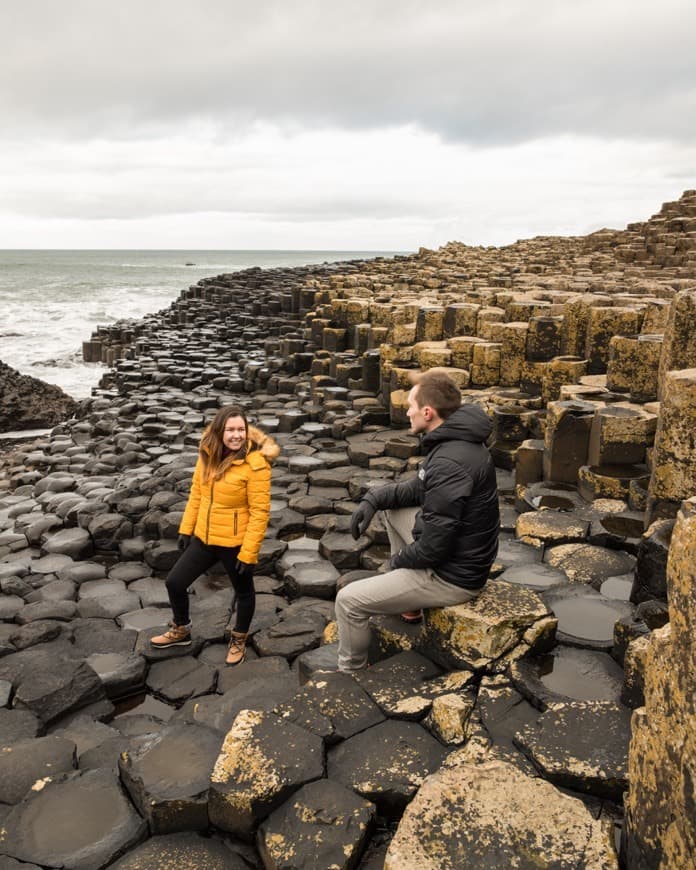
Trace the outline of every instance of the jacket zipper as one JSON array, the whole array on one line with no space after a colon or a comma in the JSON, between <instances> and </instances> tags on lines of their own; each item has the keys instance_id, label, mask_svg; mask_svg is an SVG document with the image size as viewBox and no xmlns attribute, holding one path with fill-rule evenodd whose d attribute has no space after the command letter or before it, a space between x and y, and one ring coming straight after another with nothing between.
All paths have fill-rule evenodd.
<instances>
[{"instance_id":1,"label":"jacket zipper","mask_svg":"<svg viewBox=\"0 0 696 870\"><path fill-rule=\"evenodd\" d=\"M234 513L234 535L236 538L238 531L238 513L236 510Z\"/></svg>"},{"instance_id":2,"label":"jacket zipper","mask_svg":"<svg viewBox=\"0 0 696 870\"><path fill-rule=\"evenodd\" d=\"M205 543L208 544L209 540L209 528L211 511L212 509L213 499L215 480L211 481L211 488L209 506L207 514L206 527L206 538Z\"/></svg>"}]
</instances>

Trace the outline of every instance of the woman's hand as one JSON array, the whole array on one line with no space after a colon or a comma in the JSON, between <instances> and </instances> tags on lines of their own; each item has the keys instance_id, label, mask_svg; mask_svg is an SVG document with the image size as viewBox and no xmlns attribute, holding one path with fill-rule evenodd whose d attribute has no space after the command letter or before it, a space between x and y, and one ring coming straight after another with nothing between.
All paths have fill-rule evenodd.
<instances>
[{"instance_id":1,"label":"woman's hand","mask_svg":"<svg viewBox=\"0 0 696 870\"><path fill-rule=\"evenodd\" d=\"M238 575L241 579L248 580L252 578L254 570L254 566L237 559L235 566L235 570Z\"/></svg>"},{"instance_id":2,"label":"woman's hand","mask_svg":"<svg viewBox=\"0 0 696 870\"><path fill-rule=\"evenodd\" d=\"M190 542L191 536L189 535L179 534L177 544L178 549L181 551L185 550L188 546Z\"/></svg>"}]
</instances>

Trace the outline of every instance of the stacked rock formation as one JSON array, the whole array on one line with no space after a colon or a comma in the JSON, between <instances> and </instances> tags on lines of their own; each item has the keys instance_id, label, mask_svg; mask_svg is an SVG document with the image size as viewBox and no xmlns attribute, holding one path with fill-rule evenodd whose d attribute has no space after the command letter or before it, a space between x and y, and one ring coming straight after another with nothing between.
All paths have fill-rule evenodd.
<instances>
[{"instance_id":1,"label":"stacked rock formation","mask_svg":"<svg viewBox=\"0 0 696 870\"><path fill-rule=\"evenodd\" d=\"M676 650L685 649L679 624L683 595L666 609L670 540L681 501L691 496L696 466L693 327L684 317L696 297L696 192L690 191L647 223L579 238L536 238L501 249L449 245L412 256L293 269L251 270L204 279L156 315L99 329L84 346L85 358L113 366L73 419L5 460L0 505L0 759L0 855L44 866L139 868L159 859L210 867L405 867L513 866L617 867L614 831L622 826L622 798L630 783L628 755L631 710L645 723L660 715L656 644L670 619ZM386 531L378 516L358 542L348 532L351 511L368 488L416 471L419 442L405 430L405 397L412 371L442 365L459 384L465 401L479 402L491 416L503 522L499 555L485 593L474 603L429 611L420 628L389 618L373 619L372 667L357 677L325 672L337 661L332 601L339 586L380 570L388 557ZM271 520L256 577L258 596L250 660L233 670L223 667L231 597L226 579L213 570L192 587L193 646L154 651L148 641L168 619L164 576L177 557L176 538L203 425L227 402L241 403L283 448L273 472ZM688 821L667 831L656 810L646 828L631 791L625 852L654 862L689 843ZM689 730L688 691L694 672L681 671L676 714ZM634 751L658 759L645 727L634 734ZM686 773L670 769L661 781L673 792L685 787ZM679 589L694 587L684 572Z\"/></svg>"}]
</instances>

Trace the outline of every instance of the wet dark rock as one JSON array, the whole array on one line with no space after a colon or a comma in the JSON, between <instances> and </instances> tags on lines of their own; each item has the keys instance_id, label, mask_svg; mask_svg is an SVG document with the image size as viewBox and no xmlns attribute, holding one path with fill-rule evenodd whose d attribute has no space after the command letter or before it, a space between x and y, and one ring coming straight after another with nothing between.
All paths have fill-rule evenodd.
<instances>
[{"instance_id":1,"label":"wet dark rock","mask_svg":"<svg viewBox=\"0 0 696 870\"><path fill-rule=\"evenodd\" d=\"M513 744L513 737L520 728L536 721L539 716L539 711L530 705L522 694L515 690L504 677L486 678L482 682L476 701L476 709L486 733L498 751L498 757L504 758L526 772L533 773L534 769L518 751Z\"/></svg>"},{"instance_id":2,"label":"wet dark rock","mask_svg":"<svg viewBox=\"0 0 696 870\"><path fill-rule=\"evenodd\" d=\"M16 804L23 800L37 781L71 770L77 766L76 748L73 742L62 737L46 736L3 745L0 754L0 803Z\"/></svg>"},{"instance_id":3,"label":"wet dark rock","mask_svg":"<svg viewBox=\"0 0 696 870\"><path fill-rule=\"evenodd\" d=\"M154 662L150 667L146 681L148 688L157 695L172 703L184 701L189 698L207 694L214 690L217 677L216 669L190 656L185 656Z\"/></svg>"},{"instance_id":4,"label":"wet dark rock","mask_svg":"<svg viewBox=\"0 0 696 870\"><path fill-rule=\"evenodd\" d=\"M279 676L289 678L290 674L287 660L279 656L271 656L250 661L246 660L238 666L221 668L218 676L217 691L223 695L248 680L256 679L271 678ZM227 652L225 645L223 654Z\"/></svg>"},{"instance_id":5,"label":"wet dark rock","mask_svg":"<svg viewBox=\"0 0 696 870\"><path fill-rule=\"evenodd\" d=\"M274 711L282 718L294 723L323 737L328 744L344 740L383 721L385 717L363 689L359 687L350 675L341 673L317 674L314 679L304 684L291 701L278 705Z\"/></svg>"},{"instance_id":6,"label":"wet dark rock","mask_svg":"<svg viewBox=\"0 0 696 870\"><path fill-rule=\"evenodd\" d=\"M87 664L96 672L104 687L105 692L108 698L113 699L136 693L144 688L147 669L146 660L141 655L112 652L105 652L103 653L94 653L86 659Z\"/></svg>"},{"instance_id":7,"label":"wet dark rock","mask_svg":"<svg viewBox=\"0 0 696 870\"><path fill-rule=\"evenodd\" d=\"M511 566L498 576L500 580L521 585L536 591L542 591L554 586L567 584L568 580L563 571L541 563L532 563L525 565Z\"/></svg>"},{"instance_id":8,"label":"wet dark rock","mask_svg":"<svg viewBox=\"0 0 696 870\"><path fill-rule=\"evenodd\" d=\"M338 666L337 653L338 643L331 643L329 644L323 644L317 648L301 654L297 658L293 664L293 668L297 669L299 681L302 684L319 673L336 671Z\"/></svg>"},{"instance_id":9,"label":"wet dark rock","mask_svg":"<svg viewBox=\"0 0 696 870\"><path fill-rule=\"evenodd\" d=\"M77 408L77 402L60 388L27 375L23 375L0 360L0 431L8 431L51 427L70 417Z\"/></svg>"},{"instance_id":10,"label":"wet dark rock","mask_svg":"<svg viewBox=\"0 0 696 870\"><path fill-rule=\"evenodd\" d=\"M269 817L260 827L257 842L265 867L279 870L301 867L331 867L344 870L355 867L366 845L372 830L375 812L374 804L356 797L355 793L332 781L323 779L305 785Z\"/></svg>"},{"instance_id":11,"label":"wet dark rock","mask_svg":"<svg viewBox=\"0 0 696 870\"><path fill-rule=\"evenodd\" d=\"M6 834L0 848L6 854L23 861L56 867L64 866L81 870L93 870L107 865L117 856L144 839L147 828L145 821L139 817L125 795L116 777L109 771L95 770L66 776L59 781L50 782L41 790L15 807L5 821Z\"/></svg>"},{"instance_id":12,"label":"wet dark rock","mask_svg":"<svg viewBox=\"0 0 696 870\"><path fill-rule=\"evenodd\" d=\"M260 656L283 656L291 660L300 654L316 647L320 644L325 625L325 619L319 614L309 612L303 615L284 616L272 626L258 632L254 635L253 642L254 647Z\"/></svg>"},{"instance_id":13,"label":"wet dark rock","mask_svg":"<svg viewBox=\"0 0 696 870\"><path fill-rule=\"evenodd\" d=\"M96 721L87 715L80 714L64 725L60 723L49 730L52 735L66 739L75 744L79 768L84 769L83 758L87 754L108 742L120 738L119 731L100 721Z\"/></svg>"},{"instance_id":14,"label":"wet dark rock","mask_svg":"<svg viewBox=\"0 0 696 870\"><path fill-rule=\"evenodd\" d=\"M81 654L87 657L95 653L118 653L127 655L133 651L137 636L135 631L127 629L121 629L112 622L101 619L75 619L71 624L75 649Z\"/></svg>"},{"instance_id":15,"label":"wet dark rock","mask_svg":"<svg viewBox=\"0 0 696 870\"><path fill-rule=\"evenodd\" d=\"M577 702L558 705L542 714L535 724L524 726L515 736L515 743L530 759L546 779L558 785L620 802L627 785L631 709L612 702L593 701Z\"/></svg>"},{"instance_id":16,"label":"wet dark rock","mask_svg":"<svg viewBox=\"0 0 696 870\"><path fill-rule=\"evenodd\" d=\"M328 532L320 539L319 550L320 554L331 563L340 571L361 568L360 559L361 553L371 544L370 540L364 536L355 541L350 534L342 532Z\"/></svg>"},{"instance_id":17,"label":"wet dark rock","mask_svg":"<svg viewBox=\"0 0 696 870\"><path fill-rule=\"evenodd\" d=\"M351 789L376 804L379 813L389 818L399 818L405 807L415 794L425 778L439 768L447 752L441 744L417 723L400 721L385 721L339 744L329 751L327 761L328 777Z\"/></svg>"},{"instance_id":18,"label":"wet dark rock","mask_svg":"<svg viewBox=\"0 0 696 870\"><path fill-rule=\"evenodd\" d=\"M123 782L140 813L146 819L153 834L173 833L179 831L208 829L208 790L211 773L220 749L221 735L200 725L178 724L164 729L159 735L136 750L122 753L119 765Z\"/></svg>"},{"instance_id":19,"label":"wet dark rock","mask_svg":"<svg viewBox=\"0 0 696 870\"><path fill-rule=\"evenodd\" d=\"M74 617L77 613L77 604L73 601L43 601L25 605L15 616L15 621L21 625L40 620L55 620L68 621Z\"/></svg>"},{"instance_id":20,"label":"wet dark rock","mask_svg":"<svg viewBox=\"0 0 696 870\"><path fill-rule=\"evenodd\" d=\"M80 600L76 610L81 618L88 618L114 619L124 613L130 612L140 607L140 599L136 593L125 590L114 594L95 596Z\"/></svg>"},{"instance_id":21,"label":"wet dark rock","mask_svg":"<svg viewBox=\"0 0 696 870\"><path fill-rule=\"evenodd\" d=\"M425 682L442 674L441 668L419 653L408 650L376 663L364 671L358 673L355 679L385 714L392 717L404 719L420 719L427 713L431 705L433 695Z\"/></svg>"},{"instance_id":22,"label":"wet dark rock","mask_svg":"<svg viewBox=\"0 0 696 870\"><path fill-rule=\"evenodd\" d=\"M63 554L77 560L89 558L92 554L94 549L90 535L86 530L79 528L67 528L51 534L42 542L42 552L46 554Z\"/></svg>"},{"instance_id":23,"label":"wet dark rock","mask_svg":"<svg viewBox=\"0 0 696 870\"><path fill-rule=\"evenodd\" d=\"M633 587L630 600L637 604L652 599L667 601L666 575L668 552L675 521L670 519L663 519L655 522L645 531L639 545Z\"/></svg>"},{"instance_id":24,"label":"wet dark rock","mask_svg":"<svg viewBox=\"0 0 696 870\"><path fill-rule=\"evenodd\" d=\"M321 778L324 774L324 753L321 739L283 720L271 713L245 710L237 718L226 736L212 774L210 786L209 813L212 824L245 839L250 839L257 825L305 783Z\"/></svg>"},{"instance_id":25,"label":"wet dark rock","mask_svg":"<svg viewBox=\"0 0 696 870\"><path fill-rule=\"evenodd\" d=\"M25 599L27 604L43 601L73 601L77 598L76 591L76 586L72 581L55 579L28 594Z\"/></svg>"},{"instance_id":26,"label":"wet dark rock","mask_svg":"<svg viewBox=\"0 0 696 870\"><path fill-rule=\"evenodd\" d=\"M340 574L330 562L323 560L309 562L300 562L286 571L284 577L287 590L291 597L298 597L306 595L329 599L334 599L336 592L336 582Z\"/></svg>"},{"instance_id":27,"label":"wet dark rock","mask_svg":"<svg viewBox=\"0 0 696 870\"><path fill-rule=\"evenodd\" d=\"M91 519L87 528L97 551L105 552L114 551L118 552L119 542L132 536L132 524L117 513L100 513Z\"/></svg>"},{"instance_id":28,"label":"wet dark rock","mask_svg":"<svg viewBox=\"0 0 696 870\"><path fill-rule=\"evenodd\" d=\"M85 582L102 578L106 576L106 568L101 564L94 562L86 561L69 565L58 572L58 579L65 580L69 580L77 584L78 586Z\"/></svg>"},{"instance_id":29,"label":"wet dark rock","mask_svg":"<svg viewBox=\"0 0 696 870\"><path fill-rule=\"evenodd\" d=\"M157 867L186 868L199 868L207 870L248 870L249 865L227 845L218 840L192 833L180 833L153 837L129 852L110 866L115 870L152 870Z\"/></svg>"},{"instance_id":30,"label":"wet dark rock","mask_svg":"<svg viewBox=\"0 0 696 870\"><path fill-rule=\"evenodd\" d=\"M251 676L228 689L223 695L208 695L187 701L175 716L176 720L201 724L224 734L231 728L240 711L247 709L263 711L271 711L278 705L288 702L294 695L297 689L297 685L293 676L281 673L273 675L252 672ZM257 662L248 662L249 667Z\"/></svg>"},{"instance_id":31,"label":"wet dark rock","mask_svg":"<svg viewBox=\"0 0 696 870\"><path fill-rule=\"evenodd\" d=\"M104 690L97 674L84 662L64 656L57 656L52 644L42 644L4 659L0 659L0 677L12 680L15 688L14 705L19 708L29 710L45 723L99 700L104 696Z\"/></svg>"},{"instance_id":32,"label":"wet dark rock","mask_svg":"<svg viewBox=\"0 0 696 870\"><path fill-rule=\"evenodd\" d=\"M42 621L32 622L18 628L14 628L13 632L10 635L9 640L17 650L22 650L39 644L48 642L58 638L69 623L60 622L51 620L40 620Z\"/></svg>"},{"instance_id":33,"label":"wet dark rock","mask_svg":"<svg viewBox=\"0 0 696 870\"><path fill-rule=\"evenodd\" d=\"M7 745L35 737L43 733L45 725L29 710L0 708L0 731L3 743Z\"/></svg>"}]
</instances>

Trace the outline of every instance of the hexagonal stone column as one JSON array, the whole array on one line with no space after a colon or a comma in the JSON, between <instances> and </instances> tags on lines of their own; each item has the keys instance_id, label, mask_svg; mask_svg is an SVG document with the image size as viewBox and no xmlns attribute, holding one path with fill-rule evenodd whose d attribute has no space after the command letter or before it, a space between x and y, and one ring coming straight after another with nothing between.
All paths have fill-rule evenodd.
<instances>
[{"instance_id":1,"label":"hexagonal stone column","mask_svg":"<svg viewBox=\"0 0 696 870\"><path fill-rule=\"evenodd\" d=\"M209 810L210 820L213 825L247 839L251 838L257 825L296 790L306 783L322 777L324 773L323 740L271 713L244 709L237 717L226 737L212 773L210 785Z\"/></svg>"}]
</instances>

